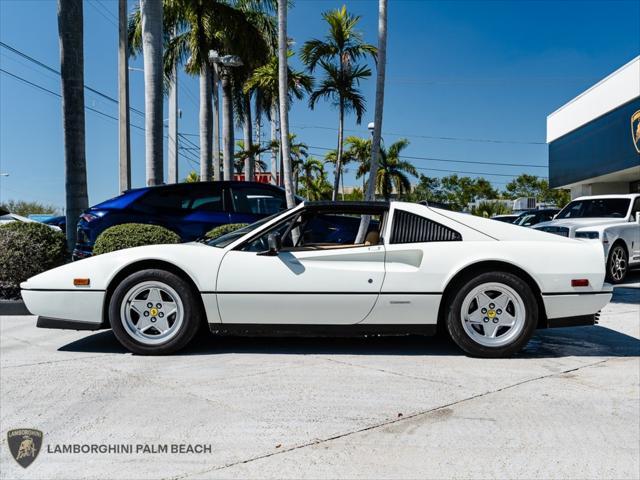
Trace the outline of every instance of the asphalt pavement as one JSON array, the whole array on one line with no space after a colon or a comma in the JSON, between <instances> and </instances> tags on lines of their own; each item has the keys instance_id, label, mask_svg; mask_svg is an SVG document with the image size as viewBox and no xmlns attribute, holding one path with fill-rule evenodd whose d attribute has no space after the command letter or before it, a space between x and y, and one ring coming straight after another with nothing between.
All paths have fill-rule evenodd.
<instances>
[{"instance_id":1,"label":"asphalt pavement","mask_svg":"<svg viewBox=\"0 0 640 480\"><path fill-rule=\"evenodd\" d=\"M292 339L202 338L181 354L168 357L141 357L124 352L109 330L96 333L35 329L35 316L0 317L0 479L101 478L256 478L640 478L640 274L635 274L603 311L599 325L539 331L520 356L493 360L467 358L453 345L442 338L406 337L345 339ZM5 432L19 427L42 430L45 442L34 463L24 470L11 457ZM147 447L147 451L62 453L65 445L121 445L126 448ZM165 444L169 451L152 451Z\"/></svg>"}]
</instances>

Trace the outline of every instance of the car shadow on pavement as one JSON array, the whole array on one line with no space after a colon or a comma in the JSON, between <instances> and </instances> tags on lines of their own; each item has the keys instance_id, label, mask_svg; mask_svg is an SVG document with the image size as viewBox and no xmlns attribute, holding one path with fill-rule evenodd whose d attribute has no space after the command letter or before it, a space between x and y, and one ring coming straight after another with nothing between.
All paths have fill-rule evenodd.
<instances>
[{"instance_id":1,"label":"car shadow on pavement","mask_svg":"<svg viewBox=\"0 0 640 480\"><path fill-rule=\"evenodd\" d=\"M406 336L384 337L375 336L347 338L331 338L249 337L231 336L217 337L206 333L200 335L186 348L175 356L210 355L234 353L239 354L283 354L302 355L315 354L332 355L403 355L450 356L463 355L462 351L449 339L441 335L430 337L412 335ZM553 358L569 356L612 356L617 357L640 356L640 340L602 326L588 326L539 330L517 358ZM105 353L127 353L110 330L92 334L60 347L59 351Z\"/></svg>"},{"instance_id":2,"label":"car shadow on pavement","mask_svg":"<svg viewBox=\"0 0 640 480\"><path fill-rule=\"evenodd\" d=\"M612 303L634 304L636 305L640 304L640 288L630 287L615 287L614 294L612 299Z\"/></svg>"}]
</instances>

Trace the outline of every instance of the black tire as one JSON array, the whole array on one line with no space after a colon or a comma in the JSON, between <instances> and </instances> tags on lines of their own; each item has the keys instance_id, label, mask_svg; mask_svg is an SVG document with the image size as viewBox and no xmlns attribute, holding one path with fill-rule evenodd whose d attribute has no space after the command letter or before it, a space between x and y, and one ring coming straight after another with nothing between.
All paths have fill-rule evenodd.
<instances>
[{"instance_id":1,"label":"black tire","mask_svg":"<svg viewBox=\"0 0 640 480\"><path fill-rule=\"evenodd\" d=\"M528 342L537 327L538 319L538 305L533 292L529 285L519 277L513 274L505 272L486 272L478 275L471 279L466 279L460 282L454 287L452 297L450 295L445 318L447 330L452 339L463 351L472 356L487 358L493 358L508 357L520 351ZM477 342L464 330L462 316L462 309L465 298L477 287L490 283L496 283L505 285L515 291L520 297L524 305L524 324L520 332L506 344L499 346L486 346Z\"/></svg>"},{"instance_id":2,"label":"black tire","mask_svg":"<svg viewBox=\"0 0 640 480\"><path fill-rule=\"evenodd\" d=\"M608 282L615 284L623 282L626 278L629 268L628 254L626 249L622 243L616 243L611 248L607 259L606 272L607 270L606 278Z\"/></svg>"},{"instance_id":3,"label":"black tire","mask_svg":"<svg viewBox=\"0 0 640 480\"><path fill-rule=\"evenodd\" d=\"M174 353L185 347L194 337L204 322L204 317L200 302L192 288L187 282L180 277L168 271L155 269L149 269L134 273L124 279L116 288L111 298L109 306L109 320L114 333L120 343L132 353L144 355L165 355ZM137 285L145 282L159 282L168 286L176 292L182 302L183 312L182 322L173 336L163 343L148 345L135 338L125 327L125 322L121 314L121 307L128 292Z\"/></svg>"}]
</instances>

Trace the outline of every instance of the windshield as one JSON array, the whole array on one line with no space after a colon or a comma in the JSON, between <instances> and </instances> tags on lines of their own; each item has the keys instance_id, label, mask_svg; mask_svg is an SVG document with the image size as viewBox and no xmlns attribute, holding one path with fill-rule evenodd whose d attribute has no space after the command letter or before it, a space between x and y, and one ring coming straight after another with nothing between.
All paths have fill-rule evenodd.
<instances>
[{"instance_id":1,"label":"windshield","mask_svg":"<svg viewBox=\"0 0 640 480\"><path fill-rule=\"evenodd\" d=\"M556 218L625 218L629 209L630 199L620 198L599 198L601 199L580 200L571 202L558 214Z\"/></svg>"},{"instance_id":2,"label":"windshield","mask_svg":"<svg viewBox=\"0 0 640 480\"><path fill-rule=\"evenodd\" d=\"M214 239L208 240L205 243L211 246L220 248L224 248L232 243L237 239L254 230L260 227L283 213L284 212L278 212L249 225L234 231L228 233Z\"/></svg>"},{"instance_id":3,"label":"windshield","mask_svg":"<svg viewBox=\"0 0 640 480\"><path fill-rule=\"evenodd\" d=\"M521 226L526 224L534 219L536 215L534 214L522 214L513 222L515 225L519 225Z\"/></svg>"}]
</instances>

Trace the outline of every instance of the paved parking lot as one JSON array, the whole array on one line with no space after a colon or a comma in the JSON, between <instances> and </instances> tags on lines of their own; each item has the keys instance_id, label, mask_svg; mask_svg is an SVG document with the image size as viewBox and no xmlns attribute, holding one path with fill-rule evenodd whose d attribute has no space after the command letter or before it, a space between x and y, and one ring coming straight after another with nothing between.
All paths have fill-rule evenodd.
<instances>
[{"instance_id":1,"label":"paved parking lot","mask_svg":"<svg viewBox=\"0 0 640 480\"><path fill-rule=\"evenodd\" d=\"M0 317L0 466L0 478L372 478L553 478L640 478L640 275L636 275L632 288L617 289L614 301L603 310L599 326L540 331L519 357L501 360L468 359L444 339L415 337L348 339L280 339L204 338L179 356L156 358L125 354L110 331L89 333L35 329L35 317ZM65 444L211 444L211 453L66 454L48 452L46 447ZM35 428L44 431L44 448L34 463L25 471L10 457L5 433L12 428Z\"/></svg>"}]
</instances>

